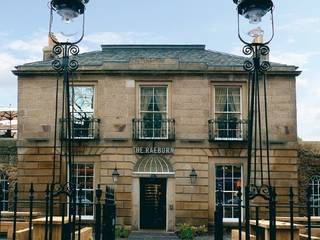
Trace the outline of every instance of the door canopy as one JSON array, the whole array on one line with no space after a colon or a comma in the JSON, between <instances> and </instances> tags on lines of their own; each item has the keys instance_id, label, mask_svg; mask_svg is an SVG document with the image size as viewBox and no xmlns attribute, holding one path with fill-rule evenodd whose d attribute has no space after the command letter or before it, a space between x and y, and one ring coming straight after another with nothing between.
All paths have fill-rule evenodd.
<instances>
[{"instance_id":1,"label":"door canopy","mask_svg":"<svg viewBox=\"0 0 320 240\"><path fill-rule=\"evenodd\" d=\"M139 159L135 165L133 173L143 175L147 174L164 175L173 175L175 174L169 160L165 157L160 155L147 155L149 156L144 156Z\"/></svg>"}]
</instances>

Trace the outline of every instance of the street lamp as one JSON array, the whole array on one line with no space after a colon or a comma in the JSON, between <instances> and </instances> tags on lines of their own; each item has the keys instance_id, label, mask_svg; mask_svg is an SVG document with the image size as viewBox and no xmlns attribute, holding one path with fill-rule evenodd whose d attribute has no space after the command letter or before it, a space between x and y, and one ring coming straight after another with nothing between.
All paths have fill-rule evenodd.
<instances>
[{"instance_id":1,"label":"street lamp","mask_svg":"<svg viewBox=\"0 0 320 240\"><path fill-rule=\"evenodd\" d=\"M74 58L70 59L70 55L75 56L79 53L79 47L76 45L83 39L84 33L85 5L89 0L53 0L49 3L50 9L50 16L49 35L51 39L55 44L52 51L57 57L52 62L53 69L61 76L63 76L63 88L61 104L62 102L62 110L61 117L66 120L62 122L62 127L63 135L61 139L61 147L66 148L61 150L61 154L65 155L66 183L70 186L75 185L73 166L73 148L72 143L73 139L72 120L71 112L73 107L73 99L70 91L70 82L69 75L78 69L78 61ZM56 153L57 143L56 145L57 127L58 123L57 119L58 113L58 84L57 84L55 125L54 148L54 160L52 185L55 184ZM77 19L80 19L80 31L75 34L71 31L65 31L65 25L69 30L76 26L75 24ZM60 171L59 184L61 184L61 173Z\"/></svg>"},{"instance_id":2,"label":"street lamp","mask_svg":"<svg viewBox=\"0 0 320 240\"><path fill-rule=\"evenodd\" d=\"M118 180L118 179L120 175L116 166L112 173L112 177L114 185L115 184L117 184Z\"/></svg>"},{"instance_id":3,"label":"street lamp","mask_svg":"<svg viewBox=\"0 0 320 240\"><path fill-rule=\"evenodd\" d=\"M193 186L195 184L197 179L198 175L195 169L193 167L189 175L191 183Z\"/></svg>"},{"instance_id":4,"label":"street lamp","mask_svg":"<svg viewBox=\"0 0 320 240\"><path fill-rule=\"evenodd\" d=\"M245 45L243 49L244 55L251 55L251 58L245 61L243 67L249 74L249 91L248 128L248 161L247 184L249 187L250 200L259 195L269 200L271 183L270 181L269 148L268 121L267 102L267 97L266 72L271 69L271 64L265 59L269 52L269 48L267 45L272 40L274 35L273 12L274 3L270 0L232 0L237 4L238 22L238 34L239 38ZM247 41L245 36L241 33L241 23L240 19L245 19L251 27L257 27L247 32L247 36L251 37L251 42ZM269 27L271 27L271 34L268 38L264 38L265 29L262 29L260 24L263 22L269 22ZM268 14L270 14L270 21L264 21ZM267 165L267 172L263 171L263 165ZM263 157L262 150L266 151L266 157ZM263 27L268 28L268 26ZM262 117L263 113L264 119Z\"/></svg>"},{"instance_id":5,"label":"street lamp","mask_svg":"<svg viewBox=\"0 0 320 240\"><path fill-rule=\"evenodd\" d=\"M270 231L271 239L275 238L275 193L270 180L269 140L268 125L267 91L266 72L271 69L271 65L267 59L269 52L269 47L267 46L273 38L274 34L273 10L274 6L272 0L232 0L237 4L238 26L238 34L239 38L245 45L243 49L243 53L251 58L245 61L243 66L245 71L249 72L249 87L248 100L249 104L248 115L248 138L247 181L245 191L245 198L246 240L249 236L250 216L250 200L259 196L269 201L269 207ZM263 166L267 166L266 172Z\"/></svg>"}]
</instances>

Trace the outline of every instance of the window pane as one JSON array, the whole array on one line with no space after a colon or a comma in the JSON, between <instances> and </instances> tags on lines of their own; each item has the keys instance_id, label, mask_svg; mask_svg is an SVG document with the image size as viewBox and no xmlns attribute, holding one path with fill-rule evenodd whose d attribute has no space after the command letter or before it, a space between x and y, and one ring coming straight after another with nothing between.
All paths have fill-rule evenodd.
<instances>
[{"instance_id":1,"label":"window pane","mask_svg":"<svg viewBox=\"0 0 320 240\"><path fill-rule=\"evenodd\" d=\"M72 112L93 112L93 105L94 91L94 87L86 86L75 86L72 88L73 87L70 88L71 96L71 102L74 101Z\"/></svg>"},{"instance_id":2,"label":"window pane","mask_svg":"<svg viewBox=\"0 0 320 240\"><path fill-rule=\"evenodd\" d=\"M242 180L241 171L241 166L233 165L225 165L223 166L216 166L216 191L218 191L218 186L220 185L222 187L223 199L224 218L236 218L240 215L239 214L237 207L238 201L239 201L237 195L237 186L241 186L241 178ZM216 201L217 203L218 192L216 192Z\"/></svg>"},{"instance_id":3,"label":"window pane","mask_svg":"<svg viewBox=\"0 0 320 240\"><path fill-rule=\"evenodd\" d=\"M168 135L167 112L167 87L155 87L149 86L151 87L141 87L140 106L140 117L142 121L140 126L141 130L140 133L142 138L166 138Z\"/></svg>"},{"instance_id":4,"label":"window pane","mask_svg":"<svg viewBox=\"0 0 320 240\"><path fill-rule=\"evenodd\" d=\"M74 169L77 186L77 202L79 203L81 198L82 207L81 205L82 209L81 214L85 216L92 216L93 214L93 207L94 199L93 195L94 191L93 192L94 187L93 184L94 174L93 170L95 165L91 164L83 163L77 163L79 164L74 164ZM80 185L83 189L82 188L82 193L80 196L79 193ZM77 207L77 214L79 214L79 204Z\"/></svg>"},{"instance_id":5,"label":"window pane","mask_svg":"<svg viewBox=\"0 0 320 240\"><path fill-rule=\"evenodd\" d=\"M240 112L241 108L240 87L216 87L215 90L215 111L218 112Z\"/></svg>"},{"instance_id":6,"label":"window pane","mask_svg":"<svg viewBox=\"0 0 320 240\"><path fill-rule=\"evenodd\" d=\"M221 166L217 166L216 169L216 177L219 178L223 177L223 167Z\"/></svg>"}]
</instances>

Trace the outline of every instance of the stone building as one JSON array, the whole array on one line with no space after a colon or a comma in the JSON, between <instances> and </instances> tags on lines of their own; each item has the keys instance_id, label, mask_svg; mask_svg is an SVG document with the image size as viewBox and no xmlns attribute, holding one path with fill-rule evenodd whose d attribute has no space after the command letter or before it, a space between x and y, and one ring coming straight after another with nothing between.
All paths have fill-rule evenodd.
<instances>
[{"instance_id":1,"label":"stone building","mask_svg":"<svg viewBox=\"0 0 320 240\"><path fill-rule=\"evenodd\" d=\"M132 229L158 228L172 231L179 223L204 224L213 223L217 184L222 184L224 195L224 220L232 222L238 217L233 206L237 187L246 185L247 159L246 147L248 76L241 67L246 58L205 49L205 45L102 45L102 50L80 54L78 58L80 67L72 76L74 97L73 116L76 147L75 166L78 181L86 184L85 194L87 203L86 214L88 219L93 218L93 213L89 205L94 201L93 192L97 185L115 185L117 208L117 223L131 226ZM37 191L43 191L47 183L51 181L52 168L56 82L57 77L51 66L51 59L18 66L14 72L18 77L18 107L19 117L18 136L19 148L18 173L20 184L26 185L34 181ZM299 74L296 67L282 64L272 64L272 69L268 74L268 95L270 119L271 165L271 173L272 183L278 187L278 201L285 200L282 195L287 193L286 187L293 186L297 192L298 183L297 154L296 93L296 78ZM119 174L118 181L114 184L112 174L116 169ZM191 177L196 172L197 178Z\"/></svg>"}]
</instances>

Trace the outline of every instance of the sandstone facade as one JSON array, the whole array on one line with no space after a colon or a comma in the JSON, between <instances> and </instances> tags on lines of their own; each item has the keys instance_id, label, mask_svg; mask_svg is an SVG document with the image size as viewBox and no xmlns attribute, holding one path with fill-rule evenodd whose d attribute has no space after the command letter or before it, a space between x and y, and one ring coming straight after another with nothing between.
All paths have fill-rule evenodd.
<instances>
[{"instance_id":1,"label":"sandstone facade","mask_svg":"<svg viewBox=\"0 0 320 240\"><path fill-rule=\"evenodd\" d=\"M99 139L77 142L75 150L75 162L94 163L94 186L113 185L112 172L116 167L119 172L119 179L115 187L117 206L117 223L131 226L134 230L140 228L141 213L140 179L147 177L166 178L165 229L172 232L179 223L189 223L197 225L212 223L215 205L215 199L217 166L241 166L241 185L245 187L247 167L247 146L245 141L208 141L208 120L215 118L214 105L214 87L219 86L235 86L241 88L241 114L246 120L247 112L247 75L242 69L243 58L208 51L202 46L166 46L125 46L104 46L102 52L97 53L96 59L102 58L100 65L95 65L89 54L79 55L80 69L73 75L74 85L94 87L94 116L100 119ZM15 72L18 77L18 88L19 92L18 107L19 116L18 137L19 154L18 165L18 178L22 189L26 191L32 181L39 197L46 188L46 184L51 182L53 170L53 148L56 78L48 62L42 65L36 63L19 66ZM293 66L275 64L268 77L269 126L271 146L271 181L277 188L279 200L286 201L287 187L294 186L294 192L298 193L298 168L295 76L299 74ZM132 119L139 118L140 86L167 86L167 117L175 120L175 141L135 141L132 137ZM134 172L137 161L146 155L135 154L134 147L149 147L154 145L156 147L169 147L174 149L173 154L165 154L173 169L173 175L139 175ZM192 169L196 170L198 177L193 185L190 181L190 173ZM121 53L128 58L119 60L113 59ZM183 59L188 52L190 59ZM61 93L62 85L60 80L59 88ZM161 53L155 56L155 50ZM202 53L209 55L200 57Z\"/></svg>"}]
</instances>

